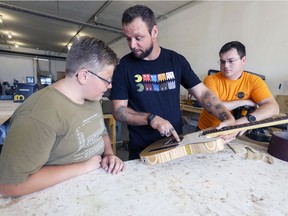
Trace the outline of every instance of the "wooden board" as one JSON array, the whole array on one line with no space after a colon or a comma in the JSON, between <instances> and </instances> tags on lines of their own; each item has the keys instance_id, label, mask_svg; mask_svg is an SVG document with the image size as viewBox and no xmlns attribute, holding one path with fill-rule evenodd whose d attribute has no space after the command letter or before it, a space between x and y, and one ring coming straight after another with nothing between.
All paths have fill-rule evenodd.
<instances>
[{"instance_id":1,"label":"wooden board","mask_svg":"<svg viewBox=\"0 0 288 216\"><path fill-rule=\"evenodd\" d=\"M185 135L181 142L178 144L174 139L168 138L158 141L144 149L140 154L141 161L145 164L153 165L159 163L167 162L171 160L193 154L206 153L212 153L220 151L224 149L224 143L223 139L206 139L204 143L203 141L206 138L201 138L197 141L203 140L197 143L191 143L194 137L198 140L197 134L191 134ZM186 142L190 142L190 144L185 144Z\"/></svg>"}]
</instances>

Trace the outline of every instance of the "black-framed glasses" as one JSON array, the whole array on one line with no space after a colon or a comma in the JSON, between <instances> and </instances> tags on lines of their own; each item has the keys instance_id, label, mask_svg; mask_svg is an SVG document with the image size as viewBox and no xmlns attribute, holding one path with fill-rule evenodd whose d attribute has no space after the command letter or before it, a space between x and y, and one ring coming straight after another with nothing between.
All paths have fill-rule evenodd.
<instances>
[{"instance_id":1,"label":"black-framed glasses","mask_svg":"<svg viewBox=\"0 0 288 216\"><path fill-rule=\"evenodd\" d=\"M110 81L104 78L103 78L95 73L89 70L86 71L90 73L93 75L94 75L101 80L105 82L109 85L112 83L112 78Z\"/></svg>"},{"instance_id":2,"label":"black-framed glasses","mask_svg":"<svg viewBox=\"0 0 288 216\"><path fill-rule=\"evenodd\" d=\"M242 58L237 58L239 59L229 59L225 61L226 60L220 60L217 62L221 65L225 65L225 63L232 64L237 61L241 59Z\"/></svg>"}]
</instances>

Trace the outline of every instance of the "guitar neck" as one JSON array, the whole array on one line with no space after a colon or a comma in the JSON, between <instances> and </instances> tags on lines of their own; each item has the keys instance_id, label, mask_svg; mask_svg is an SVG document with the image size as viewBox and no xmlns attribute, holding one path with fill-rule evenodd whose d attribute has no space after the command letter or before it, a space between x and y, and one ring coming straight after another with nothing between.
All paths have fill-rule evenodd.
<instances>
[{"instance_id":1,"label":"guitar neck","mask_svg":"<svg viewBox=\"0 0 288 216\"><path fill-rule=\"evenodd\" d=\"M206 130L202 132L201 136L205 136L209 138L216 137L217 137L220 135L225 135L239 132L240 131L253 129L271 126L276 125L284 124L288 123L288 117L287 115L282 117L271 118L259 121L232 126L230 126L224 127L220 129L216 129Z\"/></svg>"}]
</instances>

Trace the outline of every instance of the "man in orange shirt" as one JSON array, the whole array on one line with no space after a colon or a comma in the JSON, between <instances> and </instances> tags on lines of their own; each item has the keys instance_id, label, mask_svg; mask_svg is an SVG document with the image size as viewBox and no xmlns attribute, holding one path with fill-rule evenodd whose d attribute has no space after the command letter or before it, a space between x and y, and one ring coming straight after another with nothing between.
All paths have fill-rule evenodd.
<instances>
[{"instance_id":1,"label":"man in orange shirt","mask_svg":"<svg viewBox=\"0 0 288 216\"><path fill-rule=\"evenodd\" d=\"M213 91L231 112L239 107L246 106L257 108L247 115L241 117L236 120L237 124L247 123L258 120L257 121L269 118L279 113L279 107L276 101L265 82L258 76L244 71L244 66L246 63L246 53L245 46L241 43L237 41L233 41L225 44L221 49L219 53L220 61L219 59L220 68L220 72L206 77L204 80L205 85ZM206 128L218 126L219 120L205 110L204 108L200 115L200 118L198 124L198 128L202 130Z\"/></svg>"}]
</instances>

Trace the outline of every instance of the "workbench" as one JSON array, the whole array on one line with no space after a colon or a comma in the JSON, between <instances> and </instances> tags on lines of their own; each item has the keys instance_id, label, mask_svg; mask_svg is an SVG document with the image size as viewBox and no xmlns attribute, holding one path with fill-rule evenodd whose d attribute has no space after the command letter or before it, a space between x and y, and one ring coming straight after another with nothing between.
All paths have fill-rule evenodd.
<instances>
[{"instance_id":1,"label":"workbench","mask_svg":"<svg viewBox=\"0 0 288 216\"><path fill-rule=\"evenodd\" d=\"M0 125L2 125L4 123L11 117L14 112L18 107L21 103L14 103L13 100L0 100Z\"/></svg>"},{"instance_id":2,"label":"workbench","mask_svg":"<svg viewBox=\"0 0 288 216\"><path fill-rule=\"evenodd\" d=\"M225 144L225 149L218 153L191 155L164 163L151 166L142 164L140 160L125 161L126 170L117 175L108 174L101 168L84 175L74 178L36 193L20 197L6 198L0 196L0 208L1 216L21 215L30 216L34 215L59 216L65 215L74 216L106 216L117 215L126 216L130 215L137 216L147 215L152 216L178 216L219 215L224 216L239 215L279 216L288 216L288 162L273 158L275 163L271 164L264 160L257 161L244 159L243 155L236 154ZM242 142L240 139L233 142Z\"/></svg>"}]
</instances>

